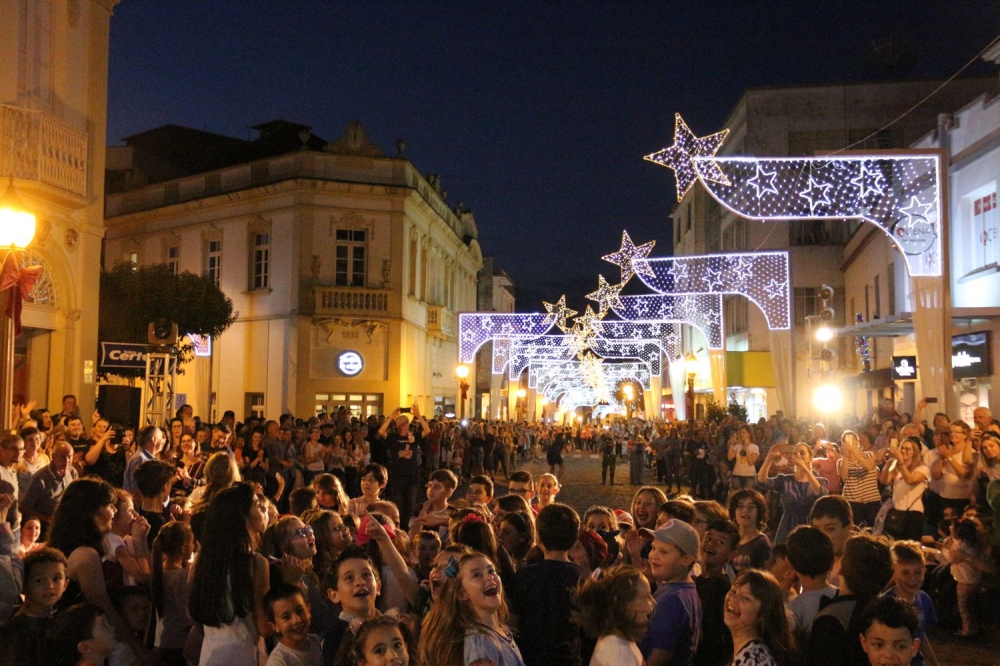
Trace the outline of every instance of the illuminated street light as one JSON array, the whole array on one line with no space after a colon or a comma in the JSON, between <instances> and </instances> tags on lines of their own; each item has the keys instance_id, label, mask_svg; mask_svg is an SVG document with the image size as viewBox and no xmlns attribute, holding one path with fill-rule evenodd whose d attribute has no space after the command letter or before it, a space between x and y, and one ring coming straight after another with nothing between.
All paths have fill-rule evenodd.
<instances>
[{"instance_id":1,"label":"illuminated street light","mask_svg":"<svg viewBox=\"0 0 1000 666\"><path fill-rule=\"evenodd\" d=\"M836 333L834 329L829 326L824 324L819 327L815 332L815 336L816 340L822 343L827 343L835 337Z\"/></svg>"},{"instance_id":2,"label":"illuminated street light","mask_svg":"<svg viewBox=\"0 0 1000 666\"><path fill-rule=\"evenodd\" d=\"M695 403L694 385L698 367L698 361L693 353L688 353L685 358L684 366L687 377L687 417L689 421L694 421Z\"/></svg>"},{"instance_id":3,"label":"illuminated street light","mask_svg":"<svg viewBox=\"0 0 1000 666\"><path fill-rule=\"evenodd\" d=\"M36 216L24 204L18 195L14 186L13 178L11 176L4 195L0 199L0 247L15 249L25 249L33 239L36 229Z\"/></svg>"},{"instance_id":4,"label":"illuminated street light","mask_svg":"<svg viewBox=\"0 0 1000 666\"><path fill-rule=\"evenodd\" d=\"M843 404L843 396L839 388L833 385L821 385L815 391L813 397L815 407L820 411L827 414L833 414L839 411Z\"/></svg>"},{"instance_id":5,"label":"illuminated street light","mask_svg":"<svg viewBox=\"0 0 1000 666\"><path fill-rule=\"evenodd\" d=\"M470 386L467 380L470 370L468 366L463 364L461 364L456 367L455 373L460 383L460 409L458 415L460 419L464 419L466 415L465 412L465 408L467 397L467 393Z\"/></svg>"}]
</instances>

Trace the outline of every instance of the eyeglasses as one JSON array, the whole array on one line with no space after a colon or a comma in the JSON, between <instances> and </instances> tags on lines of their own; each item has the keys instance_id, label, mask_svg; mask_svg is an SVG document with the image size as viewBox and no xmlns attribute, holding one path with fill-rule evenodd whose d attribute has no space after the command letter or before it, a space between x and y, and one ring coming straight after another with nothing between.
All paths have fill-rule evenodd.
<instances>
[{"instance_id":1,"label":"eyeglasses","mask_svg":"<svg viewBox=\"0 0 1000 666\"><path fill-rule=\"evenodd\" d=\"M523 496L531 491L528 489L522 489L508 488L508 494L513 494Z\"/></svg>"},{"instance_id":2,"label":"eyeglasses","mask_svg":"<svg viewBox=\"0 0 1000 666\"><path fill-rule=\"evenodd\" d=\"M305 526L298 529L293 533L293 538L311 538L314 534L314 530L309 526Z\"/></svg>"},{"instance_id":3,"label":"eyeglasses","mask_svg":"<svg viewBox=\"0 0 1000 666\"><path fill-rule=\"evenodd\" d=\"M345 524L341 524L332 528L332 532L350 532L350 528ZM310 528L303 528L306 529L312 529Z\"/></svg>"}]
</instances>

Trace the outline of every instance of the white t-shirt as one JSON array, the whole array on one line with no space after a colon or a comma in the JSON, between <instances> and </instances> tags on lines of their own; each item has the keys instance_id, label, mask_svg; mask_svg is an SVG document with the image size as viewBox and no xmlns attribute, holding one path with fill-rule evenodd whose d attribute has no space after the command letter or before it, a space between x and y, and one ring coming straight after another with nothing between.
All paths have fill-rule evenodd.
<instances>
[{"instance_id":1,"label":"white t-shirt","mask_svg":"<svg viewBox=\"0 0 1000 666\"><path fill-rule=\"evenodd\" d=\"M924 511L922 500L923 493L931 476L930 469L926 465L920 464L911 470L911 474L923 473L925 480L913 485L908 484L901 474L897 474L893 482L893 508L902 511Z\"/></svg>"},{"instance_id":2,"label":"white t-shirt","mask_svg":"<svg viewBox=\"0 0 1000 666\"><path fill-rule=\"evenodd\" d=\"M749 464L748 459L753 454L759 454L759 447L755 444L750 444L746 449L746 455L740 455L743 450L741 443L733 446L736 451L735 464L732 474L735 476L748 477L755 476L757 472L754 465Z\"/></svg>"},{"instance_id":3,"label":"white t-shirt","mask_svg":"<svg viewBox=\"0 0 1000 666\"><path fill-rule=\"evenodd\" d=\"M930 488L944 499L961 499L970 497L972 477L965 479L959 477L951 463L942 459L939 452L935 449L930 452L925 461L929 468L933 468L933 464L941 459L942 478L930 481Z\"/></svg>"},{"instance_id":4,"label":"white t-shirt","mask_svg":"<svg viewBox=\"0 0 1000 666\"><path fill-rule=\"evenodd\" d=\"M599 637L593 655L588 666L643 666L643 659L640 651L635 643L615 635L607 635Z\"/></svg>"},{"instance_id":5,"label":"white t-shirt","mask_svg":"<svg viewBox=\"0 0 1000 666\"><path fill-rule=\"evenodd\" d=\"M309 642L308 650L302 651L296 650L279 643L270 654L267 659L266 666L318 666L323 663L321 639L317 636L310 634L308 638Z\"/></svg>"}]
</instances>

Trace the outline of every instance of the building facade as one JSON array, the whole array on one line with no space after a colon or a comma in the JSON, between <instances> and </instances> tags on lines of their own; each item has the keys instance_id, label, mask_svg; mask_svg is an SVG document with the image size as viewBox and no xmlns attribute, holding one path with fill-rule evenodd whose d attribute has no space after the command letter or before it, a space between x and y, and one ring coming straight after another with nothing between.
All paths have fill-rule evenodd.
<instances>
[{"instance_id":1,"label":"building facade","mask_svg":"<svg viewBox=\"0 0 1000 666\"><path fill-rule=\"evenodd\" d=\"M292 413L303 416L345 407L358 416L389 413L398 407L417 404L425 415L454 412L458 388L454 377L456 312L476 308L476 277L483 261L472 211L448 208L437 175L421 175L403 154L403 143L396 157L387 157L368 140L360 123L349 123L340 139L328 142L311 133L308 127L278 120L255 127L260 137L250 142L169 125L126 139L126 146L110 150L105 262L167 263L179 270L212 275L240 312L237 322L211 345L211 355L197 358L178 380L178 390L202 417L216 419L228 408L240 415Z\"/></svg>"},{"instance_id":2,"label":"building facade","mask_svg":"<svg viewBox=\"0 0 1000 666\"><path fill-rule=\"evenodd\" d=\"M845 299L844 248L872 225L843 220L807 221L747 220L724 208L701 187L693 187L673 211L674 254L681 255L785 249L790 253L793 320L789 362L777 362L771 336L762 312L741 296L727 296L724 301L726 399L746 405L751 420L779 411L804 417L821 415L813 404L812 392L820 383L858 372L852 339L842 336L831 343L836 354L832 364L821 365L821 345L809 342L821 306L818 289L824 284L834 288L834 325L852 323L857 311L869 318L889 307L887 298L893 289L905 294L906 271L902 261L894 262L895 274L884 273L869 287L867 308L853 289L851 298ZM954 80L927 100L942 81L915 81L748 89L723 124L730 132L718 155L772 157L817 155L837 150L864 151L905 148L936 126L938 113L960 106L997 85L993 77ZM705 367L695 377L699 404L714 394L704 338L685 326L684 350L696 352ZM785 372L786 395L777 389ZM678 394L672 401L678 408L685 402ZM697 135L709 134L704 128L694 128Z\"/></svg>"},{"instance_id":3,"label":"building facade","mask_svg":"<svg viewBox=\"0 0 1000 666\"><path fill-rule=\"evenodd\" d=\"M109 34L111 13L118 0L78 0L70 3L51 0L0 0L0 123L0 193L12 179L19 196L38 218L34 241L19 259L21 266L41 265L44 269L22 311L23 333L15 339L14 402L34 401L58 413L63 394L76 394L82 414L90 414L95 403L99 273L102 235Z\"/></svg>"},{"instance_id":4,"label":"building facade","mask_svg":"<svg viewBox=\"0 0 1000 666\"><path fill-rule=\"evenodd\" d=\"M517 392L519 385L518 381L509 381L506 368L502 374L492 374L492 364L493 342L485 342L477 353L475 367L476 381L474 385L475 393L473 400L473 416L488 419L513 419L519 406ZM492 257L485 257L478 278L477 312L503 312L512 313L515 309L514 283L508 274L501 269L496 268Z\"/></svg>"}]
</instances>

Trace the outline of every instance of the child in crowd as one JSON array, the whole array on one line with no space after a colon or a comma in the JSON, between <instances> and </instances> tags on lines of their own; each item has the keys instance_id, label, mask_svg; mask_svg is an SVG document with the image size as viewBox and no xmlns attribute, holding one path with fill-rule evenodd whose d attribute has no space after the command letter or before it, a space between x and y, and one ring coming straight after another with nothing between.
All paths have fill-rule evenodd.
<instances>
[{"instance_id":1,"label":"child in crowd","mask_svg":"<svg viewBox=\"0 0 1000 666\"><path fill-rule=\"evenodd\" d=\"M829 583L828 578L834 563L834 549L832 540L819 528L808 526L799 526L790 533L786 545L788 563L797 576L800 587L799 594L787 604L794 619L792 629L799 646L807 645L812 626L824 598L831 599L837 595L838 589Z\"/></svg>"},{"instance_id":2,"label":"child in crowd","mask_svg":"<svg viewBox=\"0 0 1000 666\"><path fill-rule=\"evenodd\" d=\"M111 528L103 537L105 549L104 561L119 564L121 575L115 586L131 585L148 582L150 574L147 534L150 525L134 510L133 498L131 494L121 489L115 489L116 511Z\"/></svg>"},{"instance_id":3,"label":"child in crowd","mask_svg":"<svg viewBox=\"0 0 1000 666\"><path fill-rule=\"evenodd\" d=\"M46 654L45 639L50 629L54 610L67 586L66 559L62 552L52 548L41 548L27 555L24 560L23 585L24 602L17 614L0 630L0 665L36 666L44 663Z\"/></svg>"},{"instance_id":4,"label":"child in crowd","mask_svg":"<svg viewBox=\"0 0 1000 666\"><path fill-rule=\"evenodd\" d=\"M528 565L515 575L509 591L509 600L513 626L518 628L517 644L527 666L540 665L579 664L581 657L580 629L569 621L572 606L571 597L583 575L583 570L569 560L569 552L578 539L580 520L575 511L567 505L555 503L540 509L536 523L538 545L544 556L544 561Z\"/></svg>"},{"instance_id":5,"label":"child in crowd","mask_svg":"<svg viewBox=\"0 0 1000 666\"><path fill-rule=\"evenodd\" d=\"M696 509L694 503L685 499L677 498L664 503L658 508L657 515L657 525L661 525L672 519L677 519L692 525L696 514Z\"/></svg>"},{"instance_id":6,"label":"child in crowd","mask_svg":"<svg viewBox=\"0 0 1000 666\"><path fill-rule=\"evenodd\" d=\"M489 477L485 475L475 475L469 482L466 494L466 500L470 506L476 504L488 505L493 500L494 488L493 480Z\"/></svg>"},{"instance_id":7,"label":"child in crowd","mask_svg":"<svg viewBox=\"0 0 1000 666\"><path fill-rule=\"evenodd\" d=\"M995 573L995 567L981 548L976 524L972 519L960 518L951 525L951 537L946 540L941 551L941 559L950 564L951 573L957 584L958 605L962 623L962 628L956 635L960 637L975 637L979 629L975 611L975 606L983 573Z\"/></svg>"},{"instance_id":8,"label":"child in crowd","mask_svg":"<svg viewBox=\"0 0 1000 666\"><path fill-rule=\"evenodd\" d=\"M438 469L430 474L426 491L427 501L415 507L409 522L409 533L412 538L418 532L425 529L437 531L444 541L447 537L447 528L455 507L448 503L458 484L457 478L450 470Z\"/></svg>"},{"instance_id":9,"label":"child in crowd","mask_svg":"<svg viewBox=\"0 0 1000 666\"><path fill-rule=\"evenodd\" d=\"M21 529L19 543L17 549L17 556L23 560L30 553L45 545L38 541L41 534L41 521L36 517L30 517L24 519L21 525Z\"/></svg>"},{"instance_id":10,"label":"child in crowd","mask_svg":"<svg viewBox=\"0 0 1000 666\"><path fill-rule=\"evenodd\" d=\"M693 662L694 666L720 666L731 662L733 651L731 634L723 622L725 599L734 577L730 562L739 539L738 527L730 520L724 518L708 524L701 542L701 558L702 572L694 580L703 611L702 632L704 636L712 636L714 639L701 641L696 650Z\"/></svg>"},{"instance_id":11,"label":"child in crowd","mask_svg":"<svg viewBox=\"0 0 1000 666\"><path fill-rule=\"evenodd\" d=\"M318 508L330 510L342 515L347 514L348 497L339 478L333 474L327 473L316 475L311 486L315 488L317 495Z\"/></svg>"},{"instance_id":12,"label":"child in crowd","mask_svg":"<svg viewBox=\"0 0 1000 666\"><path fill-rule=\"evenodd\" d=\"M581 568L583 578L598 576L608 555L608 548L606 543L596 531L581 529L576 542L568 552L569 560Z\"/></svg>"},{"instance_id":13,"label":"child in crowd","mask_svg":"<svg viewBox=\"0 0 1000 666\"><path fill-rule=\"evenodd\" d=\"M752 489L744 488L732 494L729 500L729 509L730 517L738 526L740 533L740 540L731 564L737 573L747 568L766 569L773 553L770 541L764 531L768 521L768 508L764 497L758 492Z\"/></svg>"},{"instance_id":14,"label":"child in crowd","mask_svg":"<svg viewBox=\"0 0 1000 666\"><path fill-rule=\"evenodd\" d=\"M866 657L857 636L863 632L862 620L865 606L875 598L888 583L893 576L892 557L888 540L884 537L877 537L863 532L848 539L840 562L841 582L839 586L839 595L819 612L813 624L804 661L812 666L849 666L865 662Z\"/></svg>"},{"instance_id":15,"label":"child in crowd","mask_svg":"<svg viewBox=\"0 0 1000 666\"><path fill-rule=\"evenodd\" d=\"M694 502L695 510L694 518L690 522L702 538L708 526L712 522L721 520L724 521L729 520L728 510L715 500L699 500Z\"/></svg>"},{"instance_id":16,"label":"child in crowd","mask_svg":"<svg viewBox=\"0 0 1000 666\"><path fill-rule=\"evenodd\" d=\"M92 666L104 663L111 653L115 642L115 631L99 607L92 604L84 603L74 605L59 613L53 621L53 627L47 647L44 663L56 666Z\"/></svg>"},{"instance_id":17,"label":"child in crowd","mask_svg":"<svg viewBox=\"0 0 1000 666\"><path fill-rule=\"evenodd\" d=\"M539 478L537 483L538 511L551 504L555 503L557 496L561 489L561 485L558 479L554 474L548 473L543 473Z\"/></svg>"},{"instance_id":18,"label":"child in crowd","mask_svg":"<svg viewBox=\"0 0 1000 666\"><path fill-rule=\"evenodd\" d=\"M417 655L411 626L407 620L400 618L397 614L391 613L364 622L359 625L350 642L344 641L335 664L347 666L409 666L411 657Z\"/></svg>"},{"instance_id":19,"label":"child in crowd","mask_svg":"<svg viewBox=\"0 0 1000 666\"><path fill-rule=\"evenodd\" d=\"M834 566L829 579L830 585L840 586L839 565L846 542L854 532L853 514L850 503L841 496L837 495L822 496L814 502L809 515L810 524L825 533L832 541L834 552Z\"/></svg>"},{"instance_id":20,"label":"child in crowd","mask_svg":"<svg viewBox=\"0 0 1000 666\"><path fill-rule=\"evenodd\" d=\"M536 544L535 529L535 522L525 513L511 512L502 517L496 530L499 543L510 559L515 571L519 571L525 565L528 554Z\"/></svg>"},{"instance_id":21,"label":"child in crowd","mask_svg":"<svg viewBox=\"0 0 1000 666\"><path fill-rule=\"evenodd\" d=\"M279 636L279 643L272 651L267 660L267 666L323 666L323 651L319 637L308 633L312 620L309 605L302 591L299 587L285 583L274 584L266 595L264 601L268 619L273 629Z\"/></svg>"},{"instance_id":22,"label":"child in crowd","mask_svg":"<svg viewBox=\"0 0 1000 666\"><path fill-rule=\"evenodd\" d=\"M155 644L160 661L164 666L184 666L183 648L193 622L187 609L190 593L189 566L195 543L193 532L187 524L182 522L171 522L164 526L154 541L152 570L152 597L157 616Z\"/></svg>"},{"instance_id":23,"label":"child in crowd","mask_svg":"<svg viewBox=\"0 0 1000 666\"><path fill-rule=\"evenodd\" d=\"M115 591L111 599L114 608L122 618L130 633L141 641L145 639L146 631L149 626L152 607L150 595L144 587L132 585L124 587ZM133 666L135 659L133 651L123 640L116 638L112 652L108 658L108 666Z\"/></svg>"},{"instance_id":24,"label":"child in crowd","mask_svg":"<svg viewBox=\"0 0 1000 666\"><path fill-rule=\"evenodd\" d=\"M521 496L530 506L535 495L535 491L533 478L530 472L522 470L518 470L510 475L508 483L508 494Z\"/></svg>"},{"instance_id":25,"label":"child in crowd","mask_svg":"<svg viewBox=\"0 0 1000 666\"><path fill-rule=\"evenodd\" d=\"M883 596L899 598L913 607L917 615L919 624L916 636L920 642L919 652L914 656L912 663L920 665L926 663L936 666L937 661L930 643L926 636L927 632L938 623L934 604L930 596L922 590L926 569L926 563L920 544L914 541L897 541L892 545L893 559L893 571L892 586Z\"/></svg>"},{"instance_id":26,"label":"child in crowd","mask_svg":"<svg viewBox=\"0 0 1000 666\"><path fill-rule=\"evenodd\" d=\"M348 501L348 511L359 517L364 517L368 512L368 507L374 502L378 501L388 482L388 473L385 467L378 463L370 463L361 468L360 484L362 495Z\"/></svg>"},{"instance_id":27,"label":"child in crowd","mask_svg":"<svg viewBox=\"0 0 1000 666\"><path fill-rule=\"evenodd\" d=\"M417 534L415 539L416 545L415 570L417 574L418 580L423 581L427 579L437 557L440 553L442 548L442 542L440 537L437 532L422 531Z\"/></svg>"},{"instance_id":28,"label":"child in crowd","mask_svg":"<svg viewBox=\"0 0 1000 666\"><path fill-rule=\"evenodd\" d=\"M870 666L884 666L889 663L895 666L910 666L920 647L921 642L918 636L918 619L913 607L899 599L888 597L882 597L870 603L866 610L861 625L861 644Z\"/></svg>"},{"instance_id":29,"label":"child in crowd","mask_svg":"<svg viewBox=\"0 0 1000 666\"><path fill-rule=\"evenodd\" d=\"M701 635L702 609L691 571L698 559L700 545L697 532L689 525L678 520L672 520L653 531L646 528L639 530L643 538L652 540L648 561L653 579L658 583L655 609L649 628L639 644L640 650L648 666L662 666L673 663L689 663L698 646Z\"/></svg>"},{"instance_id":30,"label":"child in crowd","mask_svg":"<svg viewBox=\"0 0 1000 666\"><path fill-rule=\"evenodd\" d=\"M440 666L460 666L478 663L493 663L508 666L524 666L523 661L511 631L506 625L507 611L501 580L494 564L480 553L470 553L456 560L449 559L449 564L444 570L445 580L439 596L425 619L418 649L418 663Z\"/></svg>"},{"instance_id":31,"label":"child in crowd","mask_svg":"<svg viewBox=\"0 0 1000 666\"><path fill-rule=\"evenodd\" d=\"M176 472L176 466L160 460L150 460L142 463L134 470L134 479L139 492L142 498L142 502L138 509L138 513L149 525L149 530L146 536L147 548L151 550L153 541L161 528L171 519L169 511L164 508L168 501Z\"/></svg>"},{"instance_id":32,"label":"child in crowd","mask_svg":"<svg viewBox=\"0 0 1000 666\"><path fill-rule=\"evenodd\" d=\"M797 596L798 590L798 582L796 573L790 565L787 554L787 545L783 543L774 546L772 553L772 559L770 564L768 570L776 579L780 587L782 595L782 600L786 604Z\"/></svg>"},{"instance_id":33,"label":"child in crowd","mask_svg":"<svg viewBox=\"0 0 1000 666\"><path fill-rule=\"evenodd\" d=\"M597 579L587 578L580 583L574 595L572 621L598 641L588 666L644 666L642 655L636 643L646 632L653 612L654 603L649 582L639 569L626 565L618 565L602 572Z\"/></svg>"},{"instance_id":34,"label":"child in crowd","mask_svg":"<svg viewBox=\"0 0 1000 666\"><path fill-rule=\"evenodd\" d=\"M289 505L289 514L297 516L301 516L308 511L319 510L318 496L316 490L311 486L303 486L292 490L288 497Z\"/></svg>"},{"instance_id":35,"label":"child in crowd","mask_svg":"<svg viewBox=\"0 0 1000 666\"><path fill-rule=\"evenodd\" d=\"M380 580L377 568L364 550L357 547L349 547L334 562L327 571L323 582L327 595L331 602L340 606L341 612L323 638L323 663L332 664L351 621L358 619L365 621L377 616L376 600L380 592Z\"/></svg>"}]
</instances>

